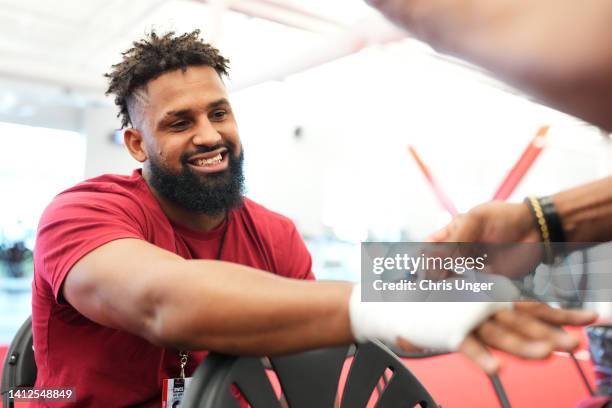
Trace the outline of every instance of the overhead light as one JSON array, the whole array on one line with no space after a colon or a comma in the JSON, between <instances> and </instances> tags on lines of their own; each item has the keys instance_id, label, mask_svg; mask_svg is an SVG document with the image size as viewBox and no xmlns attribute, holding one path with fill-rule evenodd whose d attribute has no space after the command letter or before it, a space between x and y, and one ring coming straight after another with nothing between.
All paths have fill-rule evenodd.
<instances>
[{"instance_id":1,"label":"overhead light","mask_svg":"<svg viewBox=\"0 0 612 408\"><path fill-rule=\"evenodd\" d=\"M14 93L4 91L6 92L1 93L0 96L0 112L3 113L8 113L12 111L16 106L18 101L17 98Z\"/></svg>"}]
</instances>

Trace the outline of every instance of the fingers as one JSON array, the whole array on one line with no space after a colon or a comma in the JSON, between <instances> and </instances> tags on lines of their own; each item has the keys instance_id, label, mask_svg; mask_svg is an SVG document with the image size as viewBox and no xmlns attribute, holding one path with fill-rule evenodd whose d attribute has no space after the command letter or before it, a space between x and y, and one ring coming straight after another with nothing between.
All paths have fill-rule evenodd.
<instances>
[{"instance_id":1,"label":"fingers","mask_svg":"<svg viewBox=\"0 0 612 408\"><path fill-rule=\"evenodd\" d=\"M573 350L579 345L579 340L570 335L561 329L550 325L528 314L513 310L502 310L497 313L494 320L509 330L510 330L522 336L527 339L537 341L544 341L550 343L554 349L569 351Z\"/></svg>"},{"instance_id":2,"label":"fingers","mask_svg":"<svg viewBox=\"0 0 612 408\"><path fill-rule=\"evenodd\" d=\"M580 326L592 323L596 320L597 316L595 312L584 310L580 310L560 309L551 307L544 303L536 302L515 302L514 305L515 310L523 312L550 324L560 326L565 325Z\"/></svg>"},{"instance_id":3,"label":"fingers","mask_svg":"<svg viewBox=\"0 0 612 408\"><path fill-rule=\"evenodd\" d=\"M451 242L481 242L483 239L483 228L487 220L470 213L467 213L457 217L455 224L448 237Z\"/></svg>"},{"instance_id":4,"label":"fingers","mask_svg":"<svg viewBox=\"0 0 612 408\"><path fill-rule=\"evenodd\" d=\"M460 345L459 350L483 369L488 374L496 374L499 370L499 362L488 350L484 344L473 335L468 335Z\"/></svg>"},{"instance_id":5,"label":"fingers","mask_svg":"<svg viewBox=\"0 0 612 408\"><path fill-rule=\"evenodd\" d=\"M431 241L435 242L479 242L482 238L483 223L480 218L470 213L456 215L451 222L446 227L431 236L439 239Z\"/></svg>"},{"instance_id":6,"label":"fingers","mask_svg":"<svg viewBox=\"0 0 612 408\"><path fill-rule=\"evenodd\" d=\"M396 343L401 349L407 352L415 352L422 351L422 349L417 347L413 345L409 342L401 337L398 337Z\"/></svg>"},{"instance_id":7,"label":"fingers","mask_svg":"<svg viewBox=\"0 0 612 408\"><path fill-rule=\"evenodd\" d=\"M488 374L496 374L499 370L500 366L499 362L489 351L486 346L473 335L469 334L463 341L459 347L459 351L465 355L484 370ZM401 337L397 337L396 345L406 352L412 352L412 353L421 351L424 349L416 347Z\"/></svg>"},{"instance_id":8,"label":"fingers","mask_svg":"<svg viewBox=\"0 0 612 408\"><path fill-rule=\"evenodd\" d=\"M519 334L496 321L492 319L485 322L476 329L476 335L485 344L517 356L528 359L539 359L547 357L552 352L553 348L552 344L548 341L526 339Z\"/></svg>"},{"instance_id":9,"label":"fingers","mask_svg":"<svg viewBox=\"0 0 612 408\"><path fill-rule=\"evenodd\" d=\"M456 234L457 229L461 227L462 220L465 214L459 214L454 217L446 226L427 237L426 242L455 242L453 239Z\"/></svg>"},{"instance_id":10,"label":"fingers","mask_svg":"<svg viewBox=\"0 0 612 408\"><path fill-rule=\"evenodd\" d=\"M482 219L472 214L468 213L456 215L450 223L443 228L431 234L427 239L428 242L477 242L481 239L482 229Z\"/></svg>"}]
</instances>

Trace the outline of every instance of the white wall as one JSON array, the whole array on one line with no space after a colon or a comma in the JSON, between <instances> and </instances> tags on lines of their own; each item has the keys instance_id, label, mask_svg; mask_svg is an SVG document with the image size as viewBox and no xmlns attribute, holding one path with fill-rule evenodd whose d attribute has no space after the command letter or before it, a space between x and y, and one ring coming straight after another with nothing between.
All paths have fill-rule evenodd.
<instances>
[{"instance_id":1,"label":"white wall","mask_svg":"<svg viewBox=\"0 0 612 408\"><path fill-rule=\"evenodd\" d=\"M449 216L437 201L425 179L407 152L407 145L413 144L461 213L489 199L541 125L551 125L546 148L509 200L520 201L527 194L548 194L610 174L611 143L594 128L565 115L493 86L493 82L464 68L444 63L421 50L408 47L390 51L372 49L287 79L231 94L245 146L250 194L265 204L294 218L302 230L311 234L322 233L327 225L351 240L359 241L369 234L378 239L398 240L402 230L413 240L422 239L449 220ZM295 126L302 126L305 134L300 140L294 140L292 133Z\"/></svg>"},{"instance_id":2,"label":"white wall","mask_svg":"<svg viewBox=\"0 0 612 408\"><path fill-rule=\"evenodd\" d=\"M83 110L82 132L86 135L87 145L85 172L84 177L87 178L95 177L105 173L130 174L133 169L140 167L138 162L133 159L129 154L125 146L111 143L111 135L116 129L120 127L120 121L116 116L117 110L113 107L90 107Z\"/></svg>"},{"instance_id":3,"label":"white wall","mask_svg":"<svg viewBox=\"0 0 612 408\"><path fill-rule=\"evenodd\" d=\"M78 108L62 106L44 106L32 104L18 108L14 112L6 113L0 113L0 122L16 123L30 126L52 128L78 131L81 125L82 111Z\"/></svg>"}]
</instances>

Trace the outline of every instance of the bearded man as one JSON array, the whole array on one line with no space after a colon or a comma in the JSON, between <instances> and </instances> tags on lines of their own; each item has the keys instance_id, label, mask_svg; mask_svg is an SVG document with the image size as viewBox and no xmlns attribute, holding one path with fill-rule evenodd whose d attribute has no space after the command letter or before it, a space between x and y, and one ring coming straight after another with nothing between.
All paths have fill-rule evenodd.
<instances>
[{"instance_id":1,"label":"bearded man","mask_svg":"<svg viewBox=\"0 0 612 408\"><path fill-rule=\"evenodd\" d=\"M491 373L497 365L484 346L490 345L527 358L546 357L556 348L571 350L578 342L556 328L563 324L584 324L594 320L592 313L555 310L542 305L454 304L451 309L440 304L399 303L369 304L361 301L359 285L346 282L313 282L311 257L292 221L244 197L242 165L244 155L235 119L222 78L227 73L228 61L194 32L182 35L152 33L123 54L123 58L107 76L123 121L125 146L131 155L143 165L129 176L104 175L83 182L59 194L46 209L40 221L35 252L35 276L33 284L33 325L35 354L38 371L36 387L74 386L78 406L99 407L128 406L159 407L164 380L191 375L209 350L236 354L273 355L378 338L406 347L432 347L461 350Z\"/></svg>"}]
</instances>

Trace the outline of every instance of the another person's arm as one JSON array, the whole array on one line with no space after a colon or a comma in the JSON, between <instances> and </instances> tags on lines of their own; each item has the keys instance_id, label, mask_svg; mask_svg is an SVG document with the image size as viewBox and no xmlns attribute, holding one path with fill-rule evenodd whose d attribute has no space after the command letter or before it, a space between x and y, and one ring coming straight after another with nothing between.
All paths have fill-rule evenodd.
<instances>
[{"instance_id":1,"label":"another person's arm","mask_svg":"<svg viewBox=\"0 0 612 408\"><path fill-rule=\"evenodd\" d=\"M612 47L609 42L612 37L612 26L609 18L612 13L612 2L604 1L540 0L536 1L520 0L365 0L391 20L440 51L454 55L481 66L520 89L532 94L547 104L606 129L612 132L612 117L609 108L612 104Z\"/></svg>"},{"instance_id":2,"label":"another person's arm","mask_svg":"<svg viewBox=\"0 0 612 408\"><path fill-rule=\"evenodd\" d=\"M561 219L567 242L603 242L612 240L612 176L555 194L552 198Z\"/></svg>"},{"instance_id":3,"label":"another person's arm","mask_svg":"<svg viewBox=\"0 0 612 408\"><path fill-rule=\"evenodd\" d=\"M464 214L457 215L447 226L429 236L431 242L450 242L505 243L537 243L541 241L540 229L532 211L526 203L509 203L498 201L493 201L476 206ZM551 196L552 201L559 216L566 240L564 252L571 252L597 243L612 241L612 176L603 179L560 192ZM543 247L516 245L501 247L495 251L495 256L489 259L489 263L493 268L494 273L512 277L520 277L528 273L544 259ZM508 259L515 260L509 263Z\"/></svg>"},{"instance_id":4,"label":"another person's arm","mask_svg":"<svg viewBox=\"0 0 612 408\"><path fill-rule=\"evenodd\" d=\"M478 205L466 213L458 216L446 226L430 236L430 240L437 242L471 242L498 243L515 242L519 243L540 241L540 232L531 211L526 203L508 203L496 201ZM612 176L592 182L560 192L551 197L561 221L567 242L604 242L612 240Z\"/></svg>"}]
</instances>

